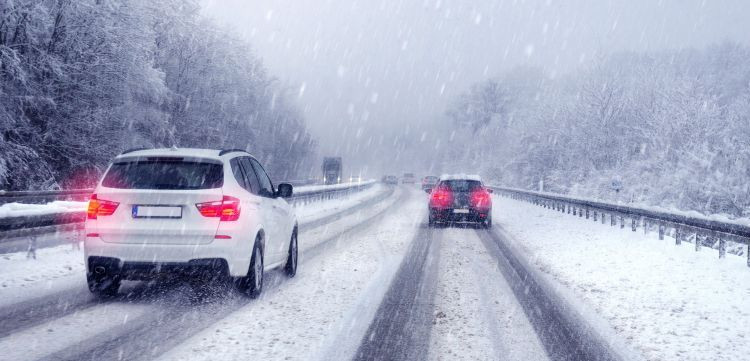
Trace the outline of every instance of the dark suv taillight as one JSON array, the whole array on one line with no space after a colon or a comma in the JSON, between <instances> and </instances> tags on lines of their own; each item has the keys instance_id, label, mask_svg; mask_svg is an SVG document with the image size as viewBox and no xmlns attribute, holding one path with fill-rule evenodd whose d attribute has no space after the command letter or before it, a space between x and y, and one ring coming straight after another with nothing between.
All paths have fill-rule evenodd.
<instances>
[{"instance_id":1,"label":"dark suv taillight","mask_svg":"<svg viewBox=\"0 0 750 361\"><path fill-rule=\"evenodd\" d=\"M475 208L486 209L491 206L491 197L489 192L485 188L481 187L472 191L470 200L471 206Z\"/></svg>"},{"instance_id":2,"label":"dark suv taillight","mask_svg":"<svg viewBox=\"0 0 750 361\"><path fill-rule=\"evenodd\" d=\"M446 208L450 207L453 202L453 194L450 188L444 186L435 188L431 193L430 197L430 202L432 207L441 208Z\"/></svg>"}]
</instances>

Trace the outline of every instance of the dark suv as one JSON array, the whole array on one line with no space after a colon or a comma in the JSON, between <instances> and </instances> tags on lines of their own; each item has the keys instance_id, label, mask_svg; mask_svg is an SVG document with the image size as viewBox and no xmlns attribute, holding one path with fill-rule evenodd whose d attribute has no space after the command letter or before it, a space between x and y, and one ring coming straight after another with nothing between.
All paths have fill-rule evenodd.
<instances>
[{"instance_id":1,"label":"dark suv","mask_svg":"<svg viewBox=\"0 0 750 361\"><path fill-rule=\"evenodd\" d=\"M436 186L431 190L425 190L430 193L429 204L429 226L432 227L439 223L450 223L467 222L480 224L488 228L492 226L492 208L491 189L485 187L478 176L454 175L456 176L442 176Z\"/></svg>"}]
</instances>

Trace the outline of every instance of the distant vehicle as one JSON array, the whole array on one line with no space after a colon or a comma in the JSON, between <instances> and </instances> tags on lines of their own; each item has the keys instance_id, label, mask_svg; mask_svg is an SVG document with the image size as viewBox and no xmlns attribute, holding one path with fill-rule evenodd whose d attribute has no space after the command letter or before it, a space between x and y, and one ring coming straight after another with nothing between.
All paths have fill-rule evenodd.
<instances>
[{"instance_id":1,"label":"distant vehicle","mask_svg":"<svg viewBox=\"0 0 750 361\"><path fill-rule=\"evenodd\" d=\"M84 250L88 290L99 296L111 296L118 292L121 281L152 279L167 273L187 274L193 281L204 282L209 279L233 278L235 286L248 296L256 297L262 292L264 272L281 265L291 278L296 274L298 253L296 216L285 198L291 197L294 187L282 182L276 188L260 163L247 152L235 150L181 149L172 148L125 152L114 159L93 193L87 209Z\"/></svg>"},{"instance_id":2,"label":"distant vehicle","mask_svg":"<svg viewBox=\"0 0 750 361\"><path fill-rule=\"evenodd\" d=\"M391 184L395 185L398 184L398 179L396 176L392 175L387 175L383 177L383 183L387 184Z\"/></svg>"},{"instance_id":3,"label":"distant vehicle","mask_svg":"<svg viewBox=\"0 0 750 361\"><path fill-rule=\"evenodd\" d=\"M439 179L437 176L424 176L422 180L422 189L425 190L431 190L437 183Z\"/></svg>"},{"instance_id":4,"label":"distant vehicle","mask_svg":"<svg viewBox=\"0 0 750 361\"><path fill-rule=\"evenodd\" d=\"M415 184L416 182L416 178L414 174L412 173L404 173L401 181L403 185L404 184Z\"/></svg>"},{"instance_id":5,"label":"distant vehicle","mask_svg":"<svg viewBox=\"0 0 750 361\"><path fill-rule=\"evenodd\" d=\"M428 223L431 228L441 223L469 222L481 224L488 228L492 227L492 201L491 196L492 190L483 186L480 176L452 175L441 176L436 186L430 191L429 204L429 215Z\"/></svg>"},{"instance_id":6,"label":"distant vehicle","mask_svg":"<svg viewBox=\"0 0 750 361\"><path fill-rule=\"evenodd\" d=\"M323 161L322 167L323 175L323 183L328 185L341 183L342 171L342 157L325 157Z\"/></svg>"}]
</instances>

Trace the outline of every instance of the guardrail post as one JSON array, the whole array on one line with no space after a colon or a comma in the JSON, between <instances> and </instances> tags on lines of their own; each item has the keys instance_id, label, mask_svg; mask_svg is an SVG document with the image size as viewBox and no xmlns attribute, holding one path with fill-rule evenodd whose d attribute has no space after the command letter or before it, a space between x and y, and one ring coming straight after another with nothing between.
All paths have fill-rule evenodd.
<instances>
[{"instance_id":1,"label":"guardrail post","mask_svg":"<svg viewBox=\"0 0 750 361\"><path fill-rule=\"evenodd\" d=\"M601 224L605 224L605 218L606 214L603 212L601 212Z\"/></svg>"},{"instance_id":2,"label":"guardrail post","mask_svg":"<svg viewBox=\"0 0 750 361\"><path fill-rule=\"evenodd\" d=\"M723 238L719 238L719 258L725 258L726 256L726 242Z\"/></svg>"},{"instance_id":3,"label":"guardrail post","mask_svg":"<svg viewBox=\"0 0 750 361\"><path fill-rule=\"evenodd\" d=\"M634 216L631 220L631 228L632 232L636 232L637 226L637 221L635 217Z\"/></svg>"},{"instance_id":4,"label":"guardrail post","mask_svg":"<svg viewBox=\"0 0 750 361\"><path fill-rule=\"evenodd\" d=\"M598 221L598 213L599 212L595 211L593 213L593 221L596 222Z\"/></svg>"},{"instance_id":5,"label":"guardrail post","mask_svg":"<svg viewBox=\"0 0 750 361\"><path fill-rule=\"evenodd\" d=\"M658 227L659 236L659 240L663 240L664 238L665 227L663 223L659 223L659 229Z\"/></svg>"},{"instance_id":6,"label":"guardrail post","mask_svg":"<svg viewBox=\"0 0 750 361\"><path fill-rule=\"evenodd\" d=\"M746 241L748 241L746 252L747 256L747 266L750 267L750 240L749 242L746 238Z\"/></svg>"},{"instance_id":7,"label":"guardrail post","mask_svg":"<svg viewBox=\"0 0 750 361\"><path fill-rule=\"evenodd\" d=\"M616 215L614 213L610 213L610 224L613 228L616 224Z\"/></svg>"},{"instance_id":8,"label":"guardrail post","mask_svg":"<svg viewBox=\"0 0 750 361\"><path fill-rule=\"evenodd\" d=\"M588 207L585 209L585 213L586 217L584 218L589 219L590 217L590 211Z\"/></svg>"},{"instance_id":9,"label":"guardrail post","mask_svg":"<svg viewBox=\"0 0 750 361\"><path fill-rule=\"evenodd\" d=\"M30 236L29 239L28 243L27 256L26 254L27 259L31 258L36 259L37 241L36 236Z\"/></svg>"},{"instance_id":10,"label":"guardrail post","mask_svg":"<svg viewBox=\"0 0 750 361\"><path fill-rule=\"evenodd\" d=\"M647 235L649 230L649 226L648 219L644 217L643 218L643 223L644 235Z\"/></svg>"},{"instance_id":11,"label":"guardrail post","mask_svg":"<svg viewBox=\"0 0 750 361\"><path fill-rule=\"evenodd\" d=\"M701 244L700 235L696 230L695 237L695 242L694 240L695 246L695 250L696 252L700 251L701 247Z\"/></svg>"},{"instance_id":12,"label":"guardrail post","mask_svg":"<svg viewBox=\"0 0 750 361\"><path fill-rule=\"evenodd\" d=\"M621 215L620 218L620 228L623 229L624 229L625 225L625 219L624 215Z\"/></svg>"},{"instance_id":13,"label":"guardrail post","mask_svg":"<svg viewBox=\"0 0 750 361\"><path fill-rule=\"evenodd\" d=\"M675 245L681 245L681 239L682 235L680 231L680 227L678 225L676 228L675 226L675 231L674 235L675 241Z\"/></svg>"},{"instance_id":14,"label":"guardrail post","mask_svg":"<svg viewBox=\"0 0 750 361\"><path fill-rule=\"evenodd\" d=\"M579 218L582 218L583 216L583 212L585 211L581 208L579 208L579 213L578 211Z\"/></svg>"},{"instance_id":15,"label":"guardrail post","mask_svg":"<svg viewBox=\"0 0 750 361\"><path fill-rule=\"evenodd\" d=\"M569 204L566 205L567 209L567 213L570 214L571 214L571 205Z\"/></svg>"}]
</instances>

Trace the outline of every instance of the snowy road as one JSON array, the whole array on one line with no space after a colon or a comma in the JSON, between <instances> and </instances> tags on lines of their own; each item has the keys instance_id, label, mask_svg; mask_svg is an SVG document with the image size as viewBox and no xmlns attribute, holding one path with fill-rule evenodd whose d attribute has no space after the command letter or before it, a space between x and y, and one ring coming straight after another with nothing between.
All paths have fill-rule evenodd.
<instances>
[{"instance_id":1,"label":"snowy road","mask_svg":"<svg viewBox=\"0 0 750 361\"><path fill-rule=\"evenodd\" d=\"M0 305L0 350L0 360L116 360L203 360L207 359L320 360L354 359L359 360L601 360L618 359L583 321L567 313L563 302L539 282L513 249L507 247L502 231L467 228L427 228L425 194L416 189L398 187L333 211L315 212L309 210L300 232L300 271L295 279L288 279L280 272L270 272L263 295L254 301L227 291L220 286L193 285L178 281L151 285L133 282L124 285L120 296L104 303L90 298L80 275L75 280L61 279L62 286L43 296L25 295L26 301Z\"/></svg>"}]
</instances>

